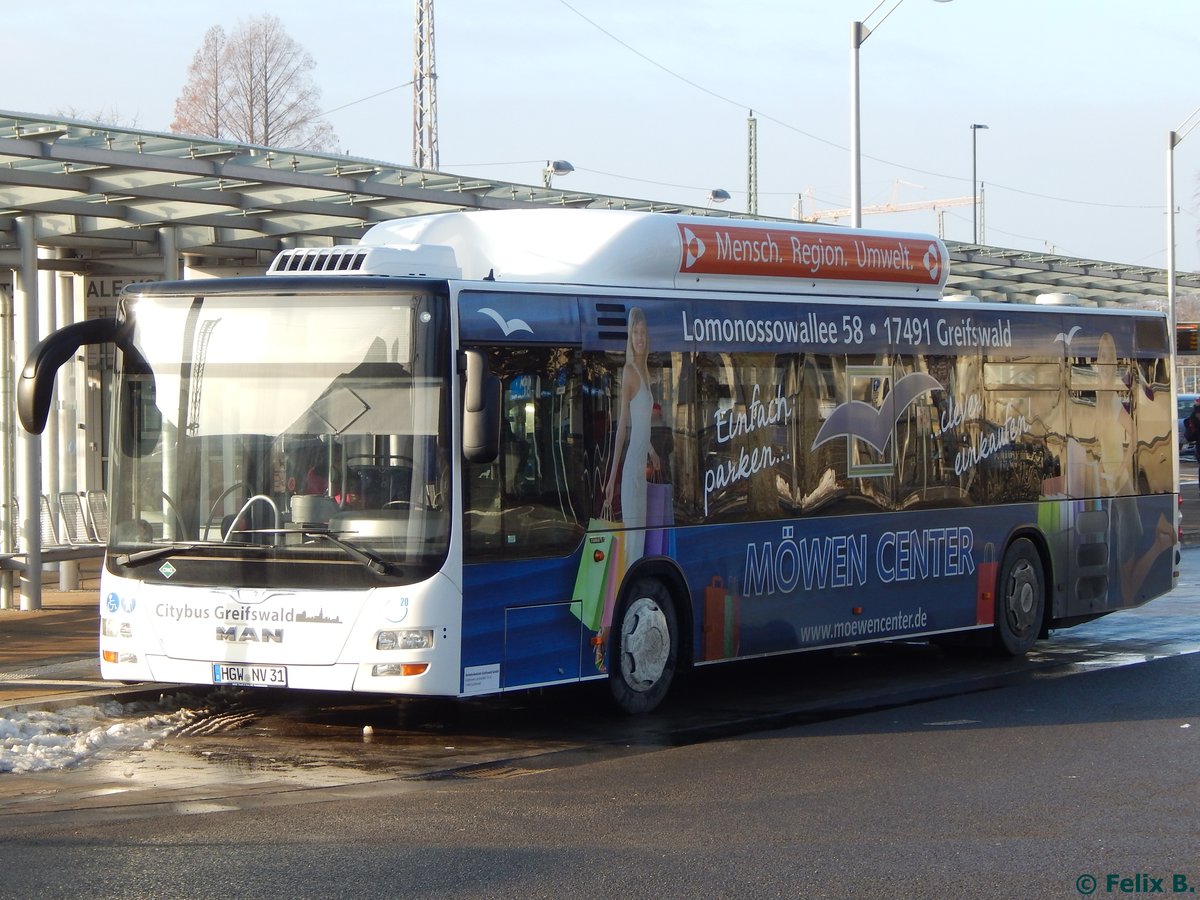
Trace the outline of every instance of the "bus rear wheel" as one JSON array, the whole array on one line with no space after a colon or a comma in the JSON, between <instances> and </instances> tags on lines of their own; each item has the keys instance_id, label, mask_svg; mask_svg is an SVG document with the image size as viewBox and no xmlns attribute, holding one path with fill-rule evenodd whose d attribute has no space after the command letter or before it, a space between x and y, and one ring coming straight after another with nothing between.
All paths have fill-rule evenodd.
<instances>
[{"instance_id":1,"label":"bus rear wheel","mask_svg":"<svg viewBox=\"0 0 1200 900\"><path fill-rule=\"evenodd\" d=\"M658 706L669 690L678 666L679 644L678 620L671 595L660 580L645 577L635 582L627 592L614 621L615 627L610 634L609 669L609 685L615 703L622 712L632 714L648 712Z\"/></svg>"},{"instance_id":2,"label":"bus rear wheel","mask_svg":"<svg viewBox=\"0 0 1200 900\"><path fill-rule=\"evenodd\" d=\"M997 587L994 641L997 650L1011 656L1022 656L1032 648L1042 629L1045 606L1045 580L1041 558L1032 542L1020 537L1009 546L1002 561Z\"/></svg>"}]
</instances>

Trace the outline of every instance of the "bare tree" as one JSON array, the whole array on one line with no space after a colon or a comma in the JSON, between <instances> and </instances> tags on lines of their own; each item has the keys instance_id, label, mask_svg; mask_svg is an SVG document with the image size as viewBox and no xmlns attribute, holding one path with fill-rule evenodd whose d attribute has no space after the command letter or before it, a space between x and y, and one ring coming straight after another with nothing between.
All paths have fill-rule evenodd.
<instances>
[{"instance_id":1,"label":"bare tree","mask_svg":"<svg viewBox=\"0 0 1200 900\"><path fill-rule=\"evenodd\" d=\"M128 116L123 115L118 107L114 105L92 110L84 110L73 105L69 105L57 108L53 114L58 117L122 128L135 129L139 127L138 115Z\"/></svg>"},{"instance_id":2,"label":"bare tree","mask_svg":"<svg viewBox=\"0 0 1200 900\"><path fill-rule=\"evenodd\" d=\"M188 81L176 102L176 115L170 130L258 144L317 150L333 149L337 141L331 125L320 118L319 93L309 74L315 65L311 55L288 35L278 16L264 15L239 24L238 30L228 37L219 25L209 29L189 68Z\"/></svg>"},{"instance_id":3,"label":"bare tree","mask_svg":"<svg viewBox=\"0 0 1200 900\"><path fill-rule=\"evenodd\" d=\"M229 46L224 30L218 25L210 28L205 33L201 47L194 56L188 70L188 80L175 104L175 117L169 130L221 138L225 136L222 131L224 106L223 83Z\"/></svg>"}]
</instances>

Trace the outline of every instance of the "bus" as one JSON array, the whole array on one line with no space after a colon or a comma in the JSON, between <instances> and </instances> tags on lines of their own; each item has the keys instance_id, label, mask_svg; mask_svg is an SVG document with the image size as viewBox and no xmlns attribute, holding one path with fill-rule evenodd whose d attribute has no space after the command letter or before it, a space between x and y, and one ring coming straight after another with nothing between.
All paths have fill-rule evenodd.
<instances>
[{"instance_id":1,"label":"bus","mask_svg":"<svg viewBox=\"0 0 1200 900\"><path fill-rule=\"evenodd\" d=\"M41 431L51 403L55 368L84 344L113 343L120 351L111 411L110 532L101 581L99 651L106 680L463 697L605 679L620 710L653 710L683 671L717 662L882 641L977 638L1019 656L1052 631L1143 603L1173 588L1179 569L1176 425L1167 319L1156 312L946 299L947 249L936 237L825 226L627 211L529 209L445 212L377 224L356 245L282 251L262 276L127 285L115 316L64 326L35 348L18 384L18 411L27 430Z\"/></svg>"}]
</instances>

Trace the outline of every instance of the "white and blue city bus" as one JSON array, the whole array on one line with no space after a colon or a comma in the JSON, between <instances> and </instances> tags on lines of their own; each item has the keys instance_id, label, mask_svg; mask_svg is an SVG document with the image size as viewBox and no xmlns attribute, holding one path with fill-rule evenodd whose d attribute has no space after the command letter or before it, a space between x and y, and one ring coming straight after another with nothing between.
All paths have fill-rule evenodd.
<instances>
[{"instance_id":1,"label":"white and blue city bus","mask_svg":"<svg viewBox=\"0 0 1200 900\"><path fill-rule=\"evenodd\" d=\"M927 236L790 224L612 211L533 209L439 214L376 225L357 246L283 252L263 277L139 284L125 288L117 316L65 326L35 348L17 389L24 426L40 432L48 413L55 367L84 343L112 342L120 351L111 429L110 538L101 581L101 671L108 679L464 697L605 678L625 711L653 709L682 669L726 660L894 639L975 633L1016 655L1050 632L1166 593L1179 575L1172 376L1166 318L1149 312L944 301L946 247Z\"/></svg>"}]
</instances>

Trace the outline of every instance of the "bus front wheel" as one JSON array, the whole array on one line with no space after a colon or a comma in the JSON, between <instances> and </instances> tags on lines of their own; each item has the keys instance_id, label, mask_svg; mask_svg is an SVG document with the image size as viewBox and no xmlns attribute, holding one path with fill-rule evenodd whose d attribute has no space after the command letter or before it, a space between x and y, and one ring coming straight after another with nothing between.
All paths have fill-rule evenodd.
<instances>
[{"instance_id":1,"label":"bus front wheel","mask_svg":"<svg viewBox=\"0 0 1200 900\"><path fill-rule=\"evenodd\" d=\"M613 623L617 626L610 633L609 683L613 699L620 710L629 714L648 712L658 706L669 690L678 666L679 642L678 621L671 595L660 580L645 577L635 582L625 596Z\"/></svg>"},{"instance_id":2,"label":"bus front wheel","mask_svg":"<svg viewBox=\"0 0 1200 900\"><path fill-rule=\"evenodd\" d=\"M1010 545L1003 558L997 589L994 639L997 649L1007 655L1018 656L1026 654L1033 646L1041 632L1045 608L1045 581L1041 558L1032 542L1021 537Z\"/></svg>"}]
</instances>

